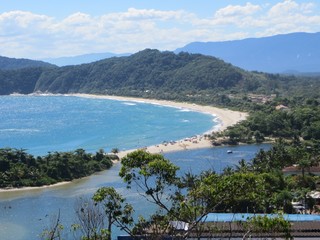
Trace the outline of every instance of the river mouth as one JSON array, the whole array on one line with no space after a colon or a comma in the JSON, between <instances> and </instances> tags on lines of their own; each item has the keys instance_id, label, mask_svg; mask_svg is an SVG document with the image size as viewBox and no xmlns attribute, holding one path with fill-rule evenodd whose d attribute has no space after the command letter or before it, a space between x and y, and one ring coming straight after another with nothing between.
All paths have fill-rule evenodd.
<instances>
[{"instance_id":1,"label":"river mouth","mask_svg":"<svg viewBox=\"0 0 320 240\"><path fill-rule=\"evenodd\" d=\"M105 186L111 186L121 193L125 195L130 202L134 205L137 213L146 213L145 205L141 203L141 196L133 189L129 192L118 175L121 163L117 163L110 169L80 180L76 180L72 183L60 186L33 191L0 193L0 233L2 238L11 240L22 240L37 239L37 237L48 225L53 217L57 214L60 208L62 224L65 226L66 232L70 233L70 226L74 223L75 215L74 209L76 200L81 197L91 197L94 192L100 187ZM164 154L164 156L180 167L180 175L191 170L195 175L201 171L212 169L218 172L222 171L225 166L235 166L239 160L244 159L248 160L253 158L260 149L270 149L270 144L262 144L260 145L245 145L232 147L233 154L228 154L227 151L231 147L216 147L212 148L183 151ZM121 234L118 230L113 234Z\"/></svg>"}]
</instances>

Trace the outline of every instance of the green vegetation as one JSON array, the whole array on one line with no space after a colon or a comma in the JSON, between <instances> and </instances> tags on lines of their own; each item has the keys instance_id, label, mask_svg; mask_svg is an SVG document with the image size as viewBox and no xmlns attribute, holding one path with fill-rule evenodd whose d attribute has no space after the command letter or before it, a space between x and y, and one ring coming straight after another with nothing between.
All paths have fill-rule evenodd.
<instances>
[{"instance_id":1,"label":"green vegetation","mask_svg":"<svg viewBox=\"0 0 320 240\"><path fill-rule=\"evenodd\" d=\"M210 105L216 105L248 110L257 106L249 94L259 94L265 96L288 97L293 95L297 97L306 96L310 98L319 98L319 92L320 82L318 76L310 77L302 76L298 77L245 71L224 62L216 58L197 54L162 52L155 50L147 49L127 57L115 57L88 64L62 67L42 68L32 68L8 71L0 71L0 85L5 87L0 90L0 94L9 94L14 92L23 93L41 92L62 93L89 93L140 97L192 102Z\"/></svg>"},{"instance_id":2,"label":"green vegetation","mask_svg":"<svg viewBox=\"0 0 320 240\"><path fill-rule=\"evenodd\" d=\"M275 237L280 235L285 239L290 239L290 224L282 218L282 213L293 213L294 209L291 202L300 200L305 203L306 211L315 211L314 203L307 193L316 189L319 177L308 174L303 174L303 169L320 162L320 153L315 141L311 147L311 142L294 142L284 141L279 139L269 151L260 151L255 158L248 162L241 160L236 168L226 168L221 175L211 171L205 171L198 175L186 172L179 177L177 173L179 168L159 154L151 154L142 150L138 150L129 154L121 161L122 165L119 174L127 185L128 188L136 188L141 195L156 206L154 213L146 218L141 217L134 219L132 215L132 206L114 190L100 188L92 199L96 201L107 201L104 207L106 214L111 210L119 209L118 214L108 218L109 223L114 222L116 226L126 229L127 234L143 236L156 237L170 235L185 238L204 235L211 236L220 231L210 226L214 223L205 223L206 215L213 212L234 213L272 213L279 214L277 218L255 217L244 222L237 223L242 225L243 237L249 234L270 234ZM301 175L291 175L285 176L282 172L283 167L290 166L297 163L301 169ZM183 237L180 231L174 228L169 222L180 221L188 223L189 229L183 232ZM113 195L122 200L116 204L109 201ZM123 216L124 205L129 210Z\"/></svg>"},{"instance_id":3,"label":"green vegetation","mask_svg":"<svg viewBox=\"0 0 320 240\"><path fill-rule=\"evenodd\" d=\"M112 166L112 157L105 154L102 149L94 154L87 153L82 149L78 149L72 152L54 152L42 157L35 157L27 153L22 149L16 149L6 148L4 149L0 149L0 188L6 188L30 186L40 186L57 183L63 181L71 181L71 180L87 176L96 172L108 169Z\"/></svg>"},{"instance_id":4,"label":"green vegetation","mask_svg":"<svg viewBox=\"0 0 320 240\"><path fill-rule=\"evenodd\" d=\"M246 143L259 143L264 141L267 139L284 138L290 140L300 141L301 139L306 140L320 140L320 105L317 99L304 98L300 98L300 101L289 100L288 98L282 99L278 98L263 105L257 105L250 113L250 115L247 120L230 127L225 132L218 134L212 134L212 140L222 135L228 138L224 140L225 143L236 144L239 142ZM285 105L284 109L278 109L277 107Z\"/></svg>"},{"instance_id":5,"label":"green vegetation","mask_svg":"<svg viewBox=\"0 0 320 240\"><path fill-rule=\"evenodd\" d=\"M26 69L14 70L7 70L9 71L0 70L0 95L6 95L14 93L27 94L31 93L34 91L34 87L43 70L42 68L24 68Z\"/></svg>"},{"instance_id":6,"label":"green vegetation","mask_svg":"<svg viewBox=\"0 0 320 240\"><path fill-rule=\"evenodd\" d=\"M0 56L0 69L3 70L11 70L27 68L44 67L54 67L55 65L41 61L32 60L28 59L21 59L11 58Z\"/></svg>"}]
</instances>

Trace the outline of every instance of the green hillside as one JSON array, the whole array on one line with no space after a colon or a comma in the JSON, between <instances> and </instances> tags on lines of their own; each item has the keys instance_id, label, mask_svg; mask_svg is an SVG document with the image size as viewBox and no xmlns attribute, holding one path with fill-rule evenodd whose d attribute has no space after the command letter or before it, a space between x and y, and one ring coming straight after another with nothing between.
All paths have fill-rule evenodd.
<instances>
[{"instance_id":1,"label":"green hillside","mask_svg":"<svg viewBox=\"0 0 320 240\"><path fill-rule=\"evenodd\" d=\"M230 89L246 79L247 77L244 71L215 58L203 56L198 54L190 54L182 53L177 55L170 52L161 52L157 50L145 50L128 57L113 58L100 61L95 63L83 65L65 67L46 71L40 78L34 89L38 91L44 91L64 93L71 92L93 92L106 93L116 91L122 91L128 94L134 94L135 91L140 92L145 92L170 91L174 88L176 91L193 90L203 90L220 88L223 89Z\"/></svg>"},{"instance_id":2,"label":"green hillside","mask_svg":"<svg viewBox=\"0 0 320 240\"><path fill-rule=\"evenodd\" d=\"M9 94L14 92L23 93L39 92L62 93L90 93L154 98L184 101L188 101L231 106L237 105L249 93L269 95L273 94L281 96L304 95L311 97L318 97L319 78L286 76L246 71L213 57L198 54L163 52L156 50L147 49L127 57L115 57L88 64L62 67L46 68L32 68L8 71L0 71L0 94Z\"/></svg>"},{"instance_id":3,"label":"green hillside","mask_svg":"<svg viewBox=\"0 0 320 240\"><path fill-rule=\"evenodd\" d=\"M16 70L11 70L3 71L5 70L0 70L0 95L7 95L12 93L16 93L27 94L31 93L34 91L34 87L36 84L40 76L43 72L43 68L26 68L22 69Z\"/></svg>"}]
</instances>

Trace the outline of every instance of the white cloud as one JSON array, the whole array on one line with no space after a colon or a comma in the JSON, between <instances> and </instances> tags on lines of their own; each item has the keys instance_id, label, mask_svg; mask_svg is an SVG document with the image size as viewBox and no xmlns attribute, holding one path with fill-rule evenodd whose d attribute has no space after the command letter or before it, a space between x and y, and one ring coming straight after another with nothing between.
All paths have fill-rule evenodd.
<instances>
[{"instance_id":1,"label":"white cloud","mask_svg":"<svg viewBox=\"0 0 320 240\"><path fill-rule=\"evenodd\" d=\"M7 12L0 15L0 31L3 35L18 34L22 32L28 33L29 29L33 29L33 31L40 31L48 29L48 28L52 22L52 18L49 17L44 15L39 15L28 12L17 11L13 11L11 12Z\"/></svg>"},{"instance_id":2,"label":"white cloud","mask_svg":"<svg viewBox=\"0 0 320 240\"><path fill-rule=\"evenodd\" d=\"M82 54L93 52L114 52L118 53L139 51L145 48L157 48L163 50L173 50L193 41L214 41L238 39L248 37L256 37L298 31L304 31L313 32L320 31L320 16L315 3L307 0L302 3L292 0L285 0L273 5L269 4L255 5L249 2L243 5L229 5L214 12L212 17L202 18L194 14L183 10L171 11L163 11L152 9L139 9L131 8L124 12L112 13L96 16L78 12L60 20L48 16L36 14L30 12L14 11L0 14L0 55L15 57L42 58Z\"/></svg>"},{"instance_id":3,"label":"white cloud","mask_svg":"<svg viewBox=\"0 0 320 240\"><path fill-rule=\"evenodd\" d=\"M165 20L176 19L180 19L187 13L183 11L161 11L153 9L143 9L129 8L127 12L115 13L105 15L104 17L108 19L113 21L130 20L141 20L145 19L152 20Z\"/></svg>"},{"instance_id":4,"label":"white cloud","mask_svg":"<svg viewBox=\"0 0 320 240\"><path fill-rule=\"evenodd\" d=\"M282 2L277 4L270 8L268 12L263 17L259 18L268 23L263 30L258 33L257 32L257 36L261 36L279 34L284 33L304 31L308 32L313 31L320 31L320 14L315 11L316 7L315 3L308 2L299 4L292 0L285 0Z\"/></svg>"},{"instance_id":5,"label":"white cloud","mask_svg":"<svg viewBox=\"0 0 320 240\"><path fill-rule=\"evenodd\" d=\"M257 5L254 5L250 3L246 3L246 5L245 6L235 5L229 5L226 7L219 10L215 13L215 17L217 18L235 16L245 16L253 14L260 10L261 10L261 6Z\"/></svg>"},{"instance_id":6,"label":"white cloud","mask_svg":"<svg viewBox=\"0 0 320 240\"><path fill-rule=\"evenodd\" d=\"M281 16L284 14L290 14L295 13L298 9L299 11L299 4L298 4L294 1L290 0L286 0L282 2L277 4L270 9L268 14L269 14L270 17L276 17Z\"/></svg>"}]
</instances>

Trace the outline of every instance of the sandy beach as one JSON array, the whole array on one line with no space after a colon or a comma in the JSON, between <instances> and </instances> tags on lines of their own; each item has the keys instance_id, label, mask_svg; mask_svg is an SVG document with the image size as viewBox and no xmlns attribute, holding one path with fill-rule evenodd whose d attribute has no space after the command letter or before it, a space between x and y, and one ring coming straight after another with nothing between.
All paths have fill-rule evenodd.
<instances>
[{"instance_id":1,"label":"sandy beach","mask_svg":"<svg viewBox=\"0 0 320 240\"><path fill-rule=\"evenodd\" d=\"M154 104L182 109L187 109L193 111L199 112L212 115L213 119L218 118L219 124L218 126L213 126L211 130L207 132L210 133L216 131L221 131L225 129L229 126L233 125L240 121L244 120L248 115L247 113L236 111L232 111L228 109L224 109L210 106L205 106L194 104L181 102L177 102L162 100L149 99L126 97L114 96L102 95L80 94L73 94L70 96L74 96L88 98L95 98L106 99L130 102L140 102ZM142 147L147 151L151 153L165 153L169 152L186 150L204 148L212 147L211 142L205 138L205 132L201 135L193 136L189 138L173 141L160 143L156 145ZM119 152L118 155L120 159L136 149L132 149Z\"/></svg>"},{"instance_id":2,"label":"sandy beach","mask_svg":"<svg viewBox=\"0 0 320 240\"><path fill-rule=\"evenodd\" d=\"M125 97L113 96L102 95L80 94L71 94L68 96L73 96L87 98L95 98L115 100L130 102L140 102L154 104L182 109L187 109L193 111L199 112L212 115L213 119L218 118L219 124L218 126L213 126L209 132L217 131L221 131L225 129L229 126L233 125L240 121L245 119L248 115L247 113L235 111L209 106L205 106L194 104L161 100L146 99L138 98ZM201 135L193 136L189 138L173 141L160 143L156 145L148 146L143 147L143 149L151 153L164 153L178 151L182 151L203 148L207 148L212 147L211 143L205 136L205 132ZM46 189L44 188L59 186L70 183L71 182L60 182L60 183L38 187L28 187L5 189L0 189L0 193L3 192L22 191L26 191L38 189ZM117 154L120 159L136 149L131 149L129 150L122 151Z\"/></svg>"},{"instance_id":3,"label":"sandy beach","mask_svg":"<svg viewBox=\"0 0 320 240\"><path fill-rule=\"evenodd\" d=\"M62 186L71 182L65 181L63 182L59 182L51 185L47 185L36 187L29 187L13 188L0 188L0 193L5 192L9 192L24 191L28 191L37 189L41 190L39 189L45 189L51 187L57 187Z\"/></svg>"}]
</instances>

